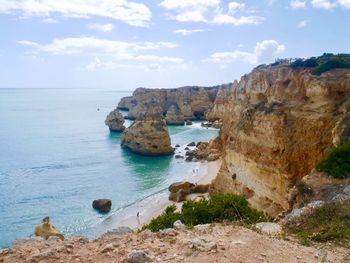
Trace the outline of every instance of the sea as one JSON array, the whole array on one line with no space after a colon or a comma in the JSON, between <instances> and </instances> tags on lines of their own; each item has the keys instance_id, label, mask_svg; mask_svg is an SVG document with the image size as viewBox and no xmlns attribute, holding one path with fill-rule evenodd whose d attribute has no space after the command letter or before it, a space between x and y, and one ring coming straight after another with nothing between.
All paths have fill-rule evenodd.
<instances>
[{"instance_id":1,"label":"sea","mask_svg":"<svg viewBox=\"0 0 350 263\"><path fill-rule=\"evenodd\" d=\"M103 222L112 215L116 217L125 210L152 196L166 192L170 183L186 179L199 164L170 156L154 157L140 156L120 147L121 133L111 133L104 123L107 114L114 109L122 97L131 95L132 91L123 91L96 89L22 89L0 89L0 248L10 247L14 240L31 237L37 224L46 216L50 216L55 226L67 236L80 235L94 238L96 233L95 229L111 230ZM190 126L169 126L172 145L180 144L183 149L189 142L208 141L217 136L218 130L202 128L199 121ZM100 214L92 208L92 201L99 198L108 198L112 200L112 211L107 214ZM126 126L130 125L132 121L126 120Z\"/></svg>"}]
</instances>

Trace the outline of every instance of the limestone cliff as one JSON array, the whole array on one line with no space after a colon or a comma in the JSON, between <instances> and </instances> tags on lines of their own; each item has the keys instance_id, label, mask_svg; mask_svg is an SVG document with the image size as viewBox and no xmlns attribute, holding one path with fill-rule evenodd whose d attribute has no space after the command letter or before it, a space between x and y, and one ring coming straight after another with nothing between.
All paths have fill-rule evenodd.
<instances>
[{"instance_id":1,"label":"limestone cliff","mask_svg":"<svg viewBox=\"0 0 350 263\"><path fill-rule=\"evenodd\" d=\"M288 194L297 181L310 172L320 160L326 156L330 149L339 144L346 126L350 119L350 70L338 69L326 72L319 76L314 76L308 68L292 69L288 63L276 66L264 66L254 69L250 74L243 76L238 84L233 87L228 101L222 109L223 127L219 135L223 145L222 166L218 175L212 184L211 192L226 192L243 193L254 207L265 210L271 214L276 215L289 209Z\"/></svg>"},{"instance_id":2,"label":"limestone cliff","mask_svg":"<svg viewBox=\"0 0 350 263\"><path fill-rule=\"evenodd\" d=\"M128 128L125 131L122 138L121 143L122 146L128 148L132 151L139 154L156 156L154 155L165 155L174 153L174 148L171 147L171 142L170 137L167 126L165 120L163 116L162 110L159 106L158 107L159 103L155 98L149 102L143 103L140 108L141 108L143 113L139 115L133 124Z\"/></svg>"},{"instance_id":3,"label":"limestone cliff","mask_svg":"<svg viewBox=\"0 0 350 263\"><path fill-rule=\"evenodd\" d=\"M136 89L131 97L127 97L122 99L117 108L125 109L129 109L128 118L135 119L142 113L143 102L148 102L155 98L159 103L164 115L165 116L170 108L174 105L179 109L178 116L183 115L182 124L184 120L199 119L204 118L207 111L211 109L217 96L218 91L223 87L227 87L224 84L223 86L207 87L190 86L172 89L154 89L140 88Z\"/></svg>"},{"instance_id":4,"label":"limestone cliff","mask_svg":"<svg viewBox=\"0 0 350 263\"><path fill-rule=\"evenodd\" d=\"M206 115L206 119L211 122L213 122L217 120L222 119L224 114L226 113L226 107L229 102L232 91L236 86L237 88L238 82L236 81L235 80L232 84L222 85L220 89L219 89L215 99L213 107L208 111Z\"/></svg>"}]
</instances>

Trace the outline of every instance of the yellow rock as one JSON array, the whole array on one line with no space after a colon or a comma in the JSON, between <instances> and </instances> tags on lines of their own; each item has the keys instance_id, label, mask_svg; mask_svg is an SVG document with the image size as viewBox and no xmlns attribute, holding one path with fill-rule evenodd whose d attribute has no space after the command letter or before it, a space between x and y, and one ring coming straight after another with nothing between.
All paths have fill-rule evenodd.
<instances>
[{"instance_id":1,"label":"yellow rock","mask_svg":"<svg viewBox=\"0 0 350 263\"><path fill-rule=\"evenodd\" d=\"M56 228L51 222L49 217L45 217L42 221L42 223L38 225L35 229L35 235L38 236L42 237L46 240L51 236L55 236L59 238L63 241L64 239L64 235L58 230Z\"/></svg>"}]
</instances>

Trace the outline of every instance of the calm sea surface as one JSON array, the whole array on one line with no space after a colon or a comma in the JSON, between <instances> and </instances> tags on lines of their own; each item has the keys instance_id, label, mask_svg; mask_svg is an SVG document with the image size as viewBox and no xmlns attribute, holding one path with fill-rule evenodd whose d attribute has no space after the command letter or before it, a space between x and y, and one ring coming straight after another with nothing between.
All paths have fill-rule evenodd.
<instances>
[{"instance_id":1,"label":"calm sea surface","mask_svg":"<svg viewBox=\"0 0 350 263\"><path fill-rule=\"evenodd\" d=\"M97 228L106 215L99 214L90 207L94 199L106 197L112 199L113 205L111 213L118 211L163 190L172 182L185 178L192 170L195 164L176 159L172 156L162 157L145 157L133 154L120 147L120 134L116 133L111 134L104 124L105 117L117 104L121 97L127 96L132 93L103 90L79 89L0 89L0 248L9 246L14 239L30 236L43 217L49 215L57 227L67 235L87 235ZM217 130L201 128L198 123L192 126L173 126L169 128L173 145L178 144L184 145L192 141L207 141L217 135Z\"/></svg>"}]
</instances>

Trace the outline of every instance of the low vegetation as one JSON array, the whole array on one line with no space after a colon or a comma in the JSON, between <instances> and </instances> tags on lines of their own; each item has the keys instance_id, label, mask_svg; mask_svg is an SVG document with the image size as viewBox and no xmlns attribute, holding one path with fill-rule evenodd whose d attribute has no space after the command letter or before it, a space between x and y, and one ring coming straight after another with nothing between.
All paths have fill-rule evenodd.
<instances>
[{"instance_id":1,"label":"low vegetation","mask_svg":"<svg viewBox=\"0 0 350 263\"><path fill-rule=\"evenodd\" d=\"M305 59L278 59L270 66L276 66L281 64L288 63L294 60L290 65L293 69L306 68L310 68L313 75L320 75L325 72L329 71L333 69L345 68L350 69L350 54L339 54L325 53L321 56L317 57L313 57Z\"/></svg>"},{"instance_id":2,"label":"low vegetation","mask_svg":"<svg viewBox=\"0 0 350 263\"><path fill-rule=\"evenodd\" d=\"M327 159L324 160L319 163L316 167L318 171L322 171L325 172L331 176L342 179L347 178L350 176L350 141L348 141L331 152Z\"/></svg>"},{"instance_id":3,"label":"low vegetation","mask_svg":"<svg viewBox=\"0 0 350 263\"><path fill-rule=\"evenodd\" d=\"M308 214L302 216L289 222L285 226L285 230L290 233L295 235L305 244L309 244L313 241L318 242L330 242L349 247L350 245L350 201L344 202L336 202L328 203L321 207L314 210Z\"/></svg>"},{"instance_id":4,"label":"low vegetation","mask_svg":"<svg viewBox=\"0 0 350 263\"><path fill-rule=\"evenodd\" d=\"M168 207L163 214L155 218L148 224L143 227L142 230L149 229L154 232L167 228L173 227L173 223L178 220L181 220L186 226L191 227L200 224L228 221L239 221L243 223L249 224L266 221L271 221L271 218L264 215L265 214L250 207L247 201L243 196L228 194L215 194L208 200L193 201L191 200L187 201L183 204L181 212L176 212L176 206L174 205Z\"/></svg>"}]
</instances>

